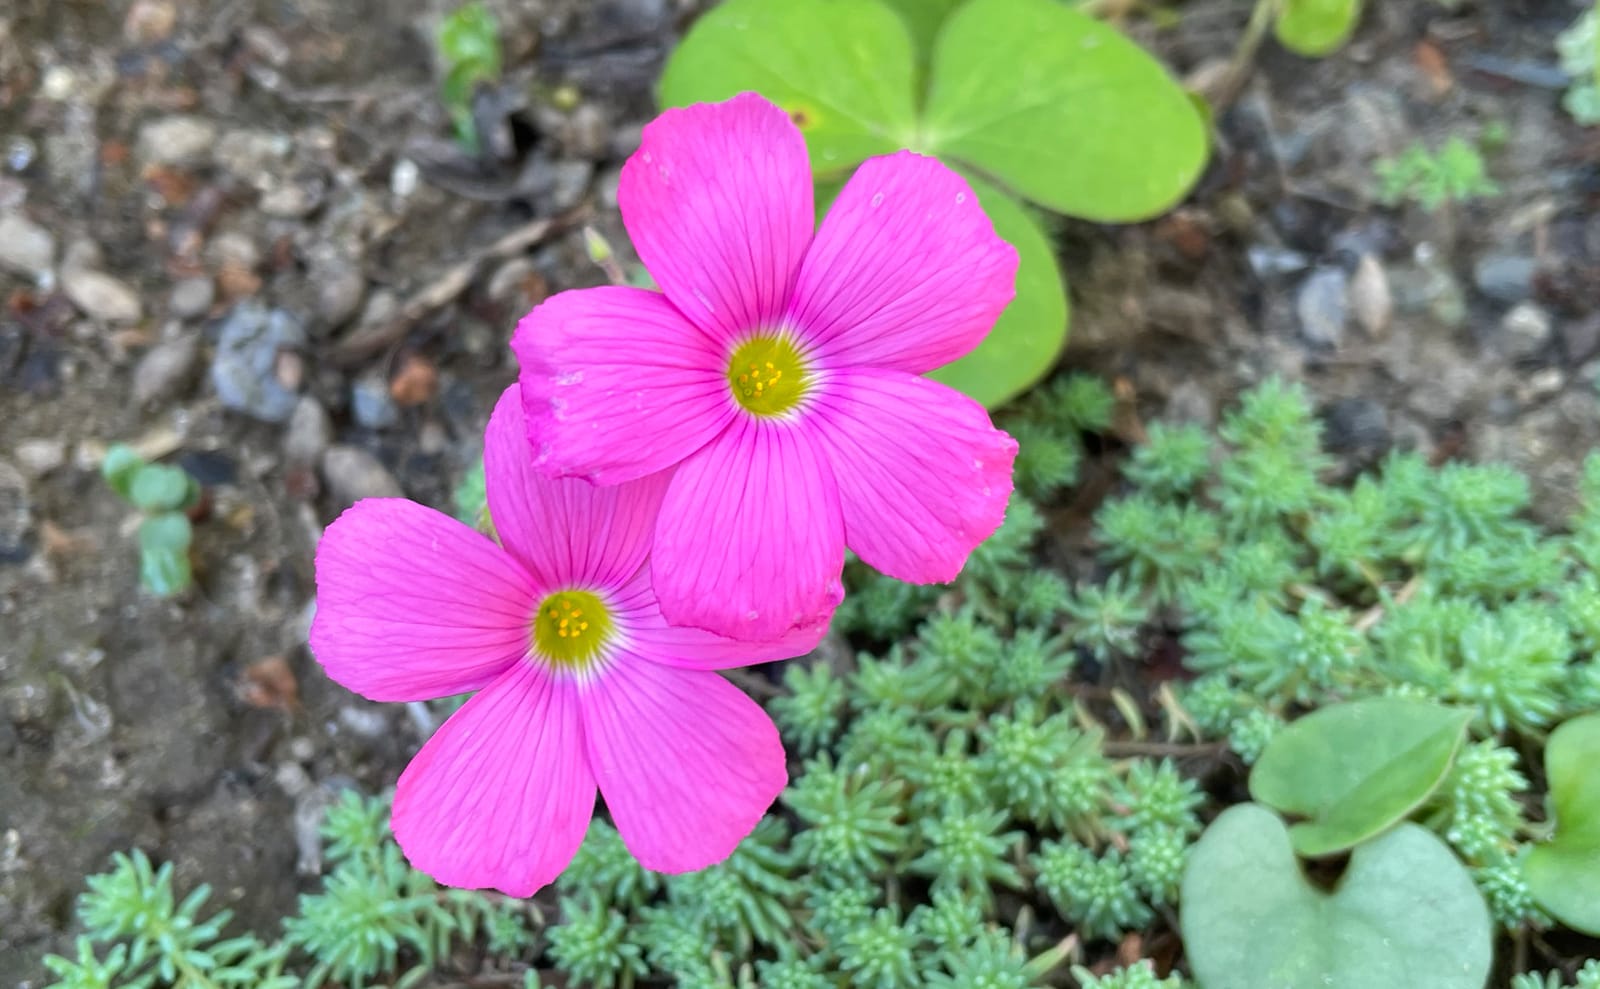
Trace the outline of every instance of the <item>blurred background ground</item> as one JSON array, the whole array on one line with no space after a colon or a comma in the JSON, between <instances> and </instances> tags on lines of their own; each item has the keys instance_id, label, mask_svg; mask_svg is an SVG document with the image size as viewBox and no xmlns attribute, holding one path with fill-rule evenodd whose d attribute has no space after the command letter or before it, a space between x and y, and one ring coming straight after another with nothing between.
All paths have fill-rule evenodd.
<instances>
[{"instance_id":1,"label":"blurred background ground","mask_svg":"<svg viewBox=\"0 0 1600 989\"><path fill-rule=\"evenodd\" d=\"M423 0L13 0L0 11L0 985L42 985L41 954L67 949L73 896L111 851L137 845L177 864L180 888L207 880L248 925L273 925L317 868L307 825L339 786L384 787L431 728L424 711L370 704L329 683L306 652L314 546L323 525L357 497L400 493L439 506L474 457L491 401L515 375L505 344L517 318L549 292L601 282L576 232L587 221L625 245L614 207L617 172L653 109L651 89L665 54L699 4L677 0L505 0L497 3L508 70L503 86L478 108L490 138L477 156L455 147L439 96L432 37L449 5ZM1510 462L1532 474L1541 514L1555 520L1569 509L1581 455L1600 441L1600 213L1600 138L1563 114L1553 40L1580 8L1558 0L1497 0L1448 8L1430 0L1391 0L1371 8L1354 43L1336 57L1312 63L1266 45L1238 98L1219 115L1216 155L1198 190L1171 216L1136 227L1056 224L1075 314L1063 366L1115 377L1129 407L1126 441L1150 418L1209 422L1241 388L1274 372L1305 382L1320 405L1330 446L1354 469L1397 447ZM209 488L209 512L196 528L197 591L177 604L141 593L130 513L95 470L103 447L118 439L181 464ZM1504 134L1487 164L1500 196L1433 212L1376 205L1375 160L1456 135L1475 141L1489 128ZM1240 0L1190 0L1162 30L1136 18L1130 29L1183 76L1201 83L1236 45L1251 5Z\"/></svg>"}]
</instances>

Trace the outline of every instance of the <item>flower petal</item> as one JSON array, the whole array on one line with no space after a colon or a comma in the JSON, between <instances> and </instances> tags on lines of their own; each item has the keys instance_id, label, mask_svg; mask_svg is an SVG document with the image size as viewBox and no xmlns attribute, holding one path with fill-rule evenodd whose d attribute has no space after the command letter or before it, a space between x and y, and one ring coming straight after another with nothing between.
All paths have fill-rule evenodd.
<instances>
[{"instance_id":1,"label":"flower petal","mask_svg":"<svg viewBox=\"0 0 1600 989\"><path fill-rule=\"evenodd\" d=\"M485 485L490 514L503 545L535 576L544 590L572 586L618 588L640 570L648 554L657 515L671 475L668 471L603 488L584 480L547 478L532 467L521 402L515 385L501 394L485 433Z\"/></svg>"},{"instance_id":2,"label":"flower petal","mask_svg":"<svg viewBox=\"0 0 1600 989\"><path fill-rule=\"evenodd\" d=\"M697 870L726 858L758 822L787 782L785 755L775 726L758 705L716 673L673 669L621 653L598 679L584 687L584 726L590 762L613 819L627 847L646 869L671 873Z\"/></svg>"},{"instance_id":3,"label":"flower petal","mask_svg":"<svg viewBox=\"0 0 1600 989\"><path fill-rule=\"evenodd\" d=\"M698 628L669 625L660 612L648 564L616 597L614 605L626 637L626 647L643 659L679 668L710 670L731 668L781 660L803 655L815 648L827 631L826 621L795 629L773 642L756 642L727 638Z\"/></svg>"},{"instance_id":4,"label":"flower petal","mask_svg":"<svg viewBox=\"0 0 1600 989\"><path fill-rule=\"evenodd\" d=\"M533 578L511 557L489 539L437 511L403 499L386 498L357 501L327 528L315 552L316 610L310 631L311 650L333 680L371 699L385 702L430 699L480 689L526 653L538 591Z\"/></svg>"},{"instance_id":5,"label":"flower petal","mask_svg":"<svg viewBox=\"0 0 1600 989\"><path fill-rule=\"evenodd\" d=\"M1012 488L1012 464L1018 447L1014 439L994 427L982 405L944 385L900 372L863 369L833 376L825 402L818 402L812 421L835 471L848 544L865 562L893 578L920 583L948 582L956 577L971 551L1001 525Z\"/></svg>"},{"instance_id":6,"label":"flower petal","mask_svg":"<svg viewBox=\"0 0 1600 989\"><path fill-rule=\"evenodd\" d=\"M735 408L726 377L727 359L705 335L686 321L659 292L608 286L559 293L542 303L520 321L511 343L521 366L519 377L534 465L548 475L585 477L604 485L630 480L668 468L711 440L730 420Z\"/></svg>"},{"instance_id":7,"label":"flower petal","mask_svg":"<svg viewBox=\"0 0 1600 989\"><path fill-rule=\"evenodd\" d=\"M467 702L426 743L399 778L391 820L395 838L411 864L446 885L464 888L491 888L523 898L551 882L568 864L582 841L593 814L596 783L587 760L577 683L549 676L533 663L519 664Z\"/></svg>"},{"instance_id":8,"label":"flower petal","mask_svg":"<svg viewBox=\"0 0 1600 989\"><path fill-rule=\"evenodd\" d=\"M1013 296L1018 254L998 236L966 181L936 159L906 151L866 161L853 175L831 208L802 264L788 317L823 361L834 366L886 367L921 374L967 354L982 341Z\"/></svg>"},{"instance_id":9,"label":"flower petal","mask_svg":"<svg viewBox=\"0 0 1600 989\"><path fill-rule=\"evenodd\" d=\"M724 102L668 110L644 128L640 147L623 166L617 196L624 223L640 258L672 303L690 320L724 343L757 326L772 326L785 309L793 282L814 228L813 187L804 138L784 111L755 94L745 93Z\"/></svg>"},{"instance_id":10,"label":"flower petal","mask_svg":"<svg viewBox=\"0 0 1600 989\"><path fill-rule=\"evenodd\" d=\"M663 504L652 554L653 577L662 612L670 624L694 626L734 639L770 641L826 620L842 598L843 528L837 493L831 474L806 432L795 424L740 417L726 432L682 464L676 471Z\"/></svg>"}]
</instances>

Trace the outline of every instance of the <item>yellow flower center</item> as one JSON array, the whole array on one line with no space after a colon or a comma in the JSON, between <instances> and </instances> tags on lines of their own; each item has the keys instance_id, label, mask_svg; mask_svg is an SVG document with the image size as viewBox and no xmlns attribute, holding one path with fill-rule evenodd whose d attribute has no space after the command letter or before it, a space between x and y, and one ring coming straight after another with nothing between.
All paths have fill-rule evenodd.
<instances>
[{"instance_id":1,"label":"yellow flower center","mask_svg":"<svg viewBox=\"0 0 1600 989\"><path fill-rule=\"evenodd\" d=\"M582 671L592 664L612 637L614 625L606 607L597 595L589 591L569 590L550 594L541 601L533 624L532 637L536 653L554 669L574 672Z\"/></svg>"},{"instance_id":2,"label":"yellow flower center","mask_svg":"<svg viewBox=\"0 0 1600 989\"><path fill-rule=\"evenodd\" d=\"M783 415L798 406L807 393L811 376L806 362L792 340L783 333L753 336L734 351L728 367L727 377L733 396L740 406L754 415L767 417Z\"/></svg>"}]
</instances>

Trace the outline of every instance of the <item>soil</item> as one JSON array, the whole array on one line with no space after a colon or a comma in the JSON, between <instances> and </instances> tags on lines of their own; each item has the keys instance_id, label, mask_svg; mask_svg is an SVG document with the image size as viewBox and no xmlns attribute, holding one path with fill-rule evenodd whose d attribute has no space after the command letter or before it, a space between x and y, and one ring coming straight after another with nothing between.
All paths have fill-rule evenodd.
<instances>
[{"instance_id":1,"label":"soil","mask_svg":"<svg viewBox=\"0 0 1600 989\"><path fill-rule=\"evenodd\" d=\"M505 343L517 318L550 291L600 283L577 229L593 222L626 252L614 198L617 171L653 110L650 85L696 3L679 0L505 0L497 3L508 69L503 86L479 99L486 151L470 156L451 143L431 48L443 0L13 0L0 14L0 224L0 296L0 985L42 986L41 956L70 949L73 897L113 851L136 846L175 863L181 888L208 880L245 925L271 930L316 870L299 837L338 786L386 787L432 726L427 709L372 705L328 682L306 652L314 547L322 527L357 496L396 491L440 507L476 450L490 404L515 373ZM1305 382L1324 411L1329 442L1352 470L1399 446L1514 463L1532 474L1541 516L1558 521L1570 506L1582 453L1600 444L1600 211L1600 138L1562 113L1552 38L1579 13L1573 1L1373 3L1356 41L1336 57L1308 62L1265 44L1235 100L1219 113L1215 159L1193 197L1166 218L1128 228L1056 223L1075 313L1063 366L1116 376L1141 417L1211 421L1240 389L1274 372ZM206 510L196 526L196 589L175 602L140 591L133 513L98 477L98 456L115 440L183 464L207 486ZM1488 131L1506 134L1487 162L1502 195L1434 212L1378 206L1372 162L1409 146ZM1164 30L1137 19L1130 29L1196 86L1215 79L1250 14L1241 0L1190 0ZM293 326L256 364L229 364L263 319L256 302Z\"/></svg>"}]
</instances>

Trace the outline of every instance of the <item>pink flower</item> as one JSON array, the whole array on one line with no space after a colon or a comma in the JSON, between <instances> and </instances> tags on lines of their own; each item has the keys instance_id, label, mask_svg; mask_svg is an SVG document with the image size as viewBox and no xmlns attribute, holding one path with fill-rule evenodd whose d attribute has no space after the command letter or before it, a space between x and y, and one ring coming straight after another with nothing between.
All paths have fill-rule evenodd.
<instances>
[{"instance_id":1,"label":"pink flower","mask_svg":"<svg viewBox=\"0 0 1600 989\"><path fill-rule=\"evenodd\" d=\"M598 787L627 846L645 868L672 873L702 868L729 855L786 783L785 757L776 729L759 707L714 670L801 654L815 645L820 629L765 645L740 644L692 629L668 627L659 614L648 558L651 531L668 482L661 476L601 489L580 480L549 480L532 471L521 404L509 388L491 416L484 444L489 513L504 547L437 511L400 499L368 499L355 504L329 527L316 552L317 610L311 633L312 652L335 681L375 701L410 701L478 691L422 748L399 779L391 820L395 836L410 862L445 884L525 896L554 880L576 852L591 818Z\"/></svg>"},{"instance_id":2,"label":"pink flower","mask_svg":"<svg viewBox=\"0 0 1600 989\"><path fill-rule=\"evenodd\" d=\"M768 638L827 618L842 596L839 579L845 545L883 573L912 582L948 582L1003 519L1016 447L975 401L920 376L971 351L1012 298L1017 253L998 237L964 179L934 159L907 152L869 160L850 179L815 236L812 180L803 138L783 110L749 93L728 101L668 111L645 129L641 146L623 168L618 194L622 217L640 257L663 291L608 287L560 293L524 317L512 344L522 364L521 387L540 470L612 485L675 467L655 535L656 589L667 620L740 637Z\"/></svg>"}]
</instances>

